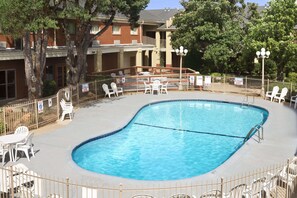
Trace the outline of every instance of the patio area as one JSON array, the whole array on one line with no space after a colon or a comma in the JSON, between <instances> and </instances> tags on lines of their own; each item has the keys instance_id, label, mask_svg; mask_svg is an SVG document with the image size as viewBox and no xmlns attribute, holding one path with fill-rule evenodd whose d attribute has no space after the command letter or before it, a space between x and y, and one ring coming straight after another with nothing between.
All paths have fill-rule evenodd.
<instances>
[{"instance_id":1,"label":"patio area","mask_svg":"<svg viewBox=\"0 0 297 198\"><path fill-rule=\"evenodd\" d=\"M122 185L126 187L145 186L171 184L176 184L176 181L157 182L143 181L139 181L98 174L84 170L79 167L72 161L71 152L77 145L86 140L121 129L130 121L140 108L147 104L154 102L168 100L190 99L213 100L236 102L241 104L245 98L242 95L192 91L186 92L180 92L174 91L167 94L154 95L141 93L135 94L130 93L119 97L105 98L76 109L73 121L65 120L34 130L35 135L33 140L36 158L32 158L29 163L25 157L18 159L16 163L22 163L35 172L41 174L49 175L61 178L65 178L82 183L93 181L110 186L117 186ZM297 111L286 104L280 104L259 98L250 96L249 100L253 105L263 107L269 111L269 118L263 126L264 130L264 140L259 143L252 138L231 157L223 164L214 170L206 174L188 179L178 180L179 184L183 184L214 180L245 173L280 163L285 163L288 158L292 158L296 152L297 146ZM9 162L5 166L16 164Z\"/></svg>"}]
</instances>

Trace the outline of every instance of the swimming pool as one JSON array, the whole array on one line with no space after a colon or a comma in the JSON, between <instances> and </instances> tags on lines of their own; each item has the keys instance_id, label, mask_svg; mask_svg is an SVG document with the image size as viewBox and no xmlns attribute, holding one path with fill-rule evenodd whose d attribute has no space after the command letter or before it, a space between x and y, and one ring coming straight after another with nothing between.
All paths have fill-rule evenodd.
<instances>
[{"instance_id":1,"label":"swimming pool","mask_svg":"<svg viewBox=\"0 0 297 198\"><path fill-rule=\"evenodd\" d=\"M268 112L264 109L252 106L247 107L240 104L212 101L190 100L182 100L180 101L173 101L161 102L148 105L143 108L138 112L130 123L121 130L105 136L101 136L84 142L76 147L72 153L72 158L77 165L87 170L103 174L132 179L143 180L172 180L188 178L196 176L212 171L226 161L235 152L243 145L244 139L251 128L258 124L263 124L266 120L268 116Z\"/></svg>"}]
</instances>

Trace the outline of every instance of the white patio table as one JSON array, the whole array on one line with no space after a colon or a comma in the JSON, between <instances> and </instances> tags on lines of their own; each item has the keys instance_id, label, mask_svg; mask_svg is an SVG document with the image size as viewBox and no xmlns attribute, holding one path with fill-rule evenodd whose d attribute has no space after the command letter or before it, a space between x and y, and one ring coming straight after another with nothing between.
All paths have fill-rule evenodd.
<instances>
[{"instance_id":1,"label":"white patio table","mask_svg":"<svg viewBox=\"0 0 297 198\"><path fill-rule=\"evenodd\" d=\"M14 162L17 159L14 159L13 149L15 144L20 142L24 140L26 138L27 134L10 134L8 135L0 136L0 141L1 143L9 145L9 149L10 161Z\"/></svg>"}]
</instances>

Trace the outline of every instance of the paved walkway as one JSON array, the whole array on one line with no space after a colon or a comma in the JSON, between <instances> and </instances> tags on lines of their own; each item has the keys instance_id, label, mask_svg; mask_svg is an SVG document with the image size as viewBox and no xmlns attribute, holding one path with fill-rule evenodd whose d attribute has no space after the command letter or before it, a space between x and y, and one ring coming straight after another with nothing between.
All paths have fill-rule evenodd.
<instances>
[{"instance_id":1,"label":"paved walkway","mask_svg":"<svg viewBox=\"0 0 297 198\"><path fill-rule=\"evenodd\" d=\"M193 91L195 92L171 92L167 95L146 95L144 94L126 95L111 99L105 98L76 110L73 121L66 120L62 122L58 121L57 123L35 130L34 143L35 143L36 157L32 158L29 163L25 157L17 160L36 172L42 174L56 176L60 178L69 178L73 180L82 182L87 181L91 178L110 185L122 183L126 185L144 184L149 182L125 179L102 175L83 170L72 161L71 154L74 147L84 141L91 138L120 129L130 121L140 108L149 103L164 100L187 99L205 99L237 102L241 103L244 96L238 95ZM291 108L286 105L268 101L259 98L255 98L254 105L262 107L269 111L269 115L268 119L264 125L264 141L258 143L252 138L243 146L229 159L222 165L210 173L184 180L185 182L217 179L224 177L232 176L238 173L243 173L279 163L285 162L287 158L293 157L297 147L297 110ZM7 165L11 164L10 161Z\"/></svg>"}]
</instances>

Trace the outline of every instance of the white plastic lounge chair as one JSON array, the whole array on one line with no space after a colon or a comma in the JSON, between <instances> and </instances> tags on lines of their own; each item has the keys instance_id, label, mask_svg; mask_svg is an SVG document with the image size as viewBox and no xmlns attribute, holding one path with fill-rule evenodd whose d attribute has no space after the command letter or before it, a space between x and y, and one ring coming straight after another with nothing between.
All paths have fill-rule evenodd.
<instances>
[{"instance_id":1,"label":"white plastic lounge chair","mask_svg":"<svg viewBox=\"0 0 297 198\"><path fill-rule=\"evenodd\" d=\"M64 120L65 116L66 115L68 114L71 121L73 114L73 106L71 102L67 102L63 99L61 99L60 104L62 109L62 113L61 120L62 121Z\"/></svg>"},{"instance_id":2,"label":"white plastic lounge chair","mask_svg":"<svg viewBox=\"0 0 297 198\"><path fill-rule=\"evenodd\" d=\"M286 188L283 186L282 179L279 175L274 175L265 185L263 189L266 193L266 197L270 198L271 197L283 197L286 193Z\"/></svg>"},{"instance_id":3,"label":"white plastic lounge chair","mask_svg":"<svg viewBox=\"0 0 297 198\"><path fill-rule=\"evenodd\" d=\"M230 198L239 198L244 197L247 187L247 185L245 184L240 184L236 186L230 190L228 194L223 197Z\"/></svg>"},{"instance_id":4,"label":"white plastic lounge chair","mask_svg":"<svg viewBox=\"0 0 297 198\"><path fill-rule=\"evenodd\" d=\"M21 152L25 153L26 157L27 157L28 161L30 161L29 150L34 158L35 157L34 152L32 140L34 133L32 132L30 132L28 136L26 138L24 142L18 143L15 145L15 158L16 160L18 151L23 151Z\"/></svg>"},{"instance_id":5,"label":"white plastic lounge chair","mask_svg":"<svg viewBox=\"0 0 297 198\"><path fill-rule=\"evenodd\" d=\"M111 85L111 89L112 87L113 93L114 91L117 97L119 94L120 93L122 93L123 96L123 88L121 87L117 87L116 83L112 82Z\"/></svg>"},{"instance_id":6,"label":"white plastic lounge chair","mask_svg":"<svg viewBox=\"0 0 297 198\"><path fill-rule=\"evenodd\" d=\"M130 198L155 198L153 196L149 195L136 195L132 197Z\"/></svg>"},{"instance_id":7,"label":"white plastic lounge chair","mask_svg":"<svg viewBox=\"0 0 297 198\"><path fill-rule=\"evenodd\" d=\"M147 93L151 93L152 92L151 87L151 86L144 81L143 80L144 84L144 93L146 94Z\"/></svg>"},{"instance_id":8,"label":"white plastic lounge chair","mask_svg":"<svg viewBox=\"0 0 297 198\"><path fill-rule=\"evenodd\" d=\"M168 83L167 81L164 85L164 82L161 86L161 90L160 88L161 95L163 92L164 94L168 94L167 87L168 87Z\"/></svg>"},{"instance_id":9,"label":"white plastic lounge chair","mask_svg":"<svg viewBox=\"0 0 297 198\"><path fill-rule=\"evenodd\" d=\"M5 157L8 152L9 154L9 145L5 144L0 144L0 156L2 156L2 165L3 165L5 161Z\"/></svg>"},{"instance_id":10,"label":"white plastic lounge chair","mask_svg":"<svg viewBox=\"0 0 297 198\"><path fill-rule=\"evenodd\" d=\"M283 87L280 94L275 94L277 95L273 98L278 101L279 104L281 101L285 101L285 96L286 96L288 92L288 88L284 87L284 89Z\"/></svg>"},{"instance_id":11,"label":"white plastic lounge chair","mask_svg":"<svg viewBox=\"0 0 297 198\"><path fill-rule=\"evenodd\" d=\"M25 134L29 134L29 130L28 127L24 126L20 126L18 127L17 127L14 133L15 134L21 134L21 133Z\"/></svg>"},{"instance_id":12,"label":"white plastic lounge chair","mask_svg":"<svg viewBox=\"0 0 297 198\"><path fill-rule=\"evenodd\" d=\"M272 102L274 98L278 92L279 91L279 87L278 86L274 86L272 91L267 91L265 95L265 99L267 98L271 98L270 99Z\"/></svg>"},{"instance_id":13,"label":"white plastic lounge chair","mask_svg":"<svg viewBox=\"0 0 297 198\"><path fill-rule=\"evenodd\" d=\"M194 196L192 196L185 194L175 194L177 195L173 195L169 198L196 198L196 196L192 195Z\"/></svg>"},{"instance_id":14,"label":"white plastic lounge chair","mask_svg":"<svg viewBox=\"0 0 297 198\"><path fill-rule=\"evenodd\" d=\"M102 84L102 87L105 93L105 96L108 96L110 99L111 95L113 95L115 96L115 92L114 91L109 89L107 84Z\"/></svg>"},{"instance_id":15,"label":"white plastic lounge chair","mask_svg":"<svg viewBox=\"0 0 297 198\"><path fill-rule=\"evenodd\" d=\"M293 104L291 103L295 103L294 106L295 110L297 106L297 95L295 96L291 96L290 102L290 106Z\"/></svg>"},{"instance_id":16,"label":"white plastic lounge chair","mask_svg":"<svg viewBox=\"0 0 297 198\"><path fill-rule=\"evenodd\" d=\"M246 196L247 197L261 197L262 190L264 186L266 181L266 177L262 177L262 178L257 179L252 182L250 186L247 187Z\"/></svg>"},{"instance_id":17,"label":"white plastic lounge chair","mask_svg":"<svg viewBox=\"0 0 297 198\"><path fill-rule=\"evenodd\" d=\"M200 198L221 198L221 191L219 190L212 190L210 191L209 191L201 195Z\"/></svg>"},{"instance_id":18,"label":"white plastic lounge chair","mask_svg":"<svg viewBox=\"0 0 297 198\"><path fill-rule=\"evenodd\" d=\"M211 86L211 76L205 76L204 79L204 88L206 88L210 86Z\"/></svg>"},{"instance_id":19,"label":"white plastic lounge chair","mask_svg":"<svg viewBox=\"0 0 297 198\"><path fill-rule=\"evenodd\" d=\"M158 95L160 92L161 84L159 80L154 80L151 86L152 86L151 94L154 94L155 90L156 91Z\"/></svg>"},{"instance_id":20,"label":"white plastic lounge chair","mask_svg":"<svg viewBox=\"0 0 297 198\"><path fill-rule=\"evenodd\" d=\"M97 196L98 192L97 194L97 189L88 188L86 187L82 187L82 198L95 198L99 197Z\"/></svg>"}]
</instances>

